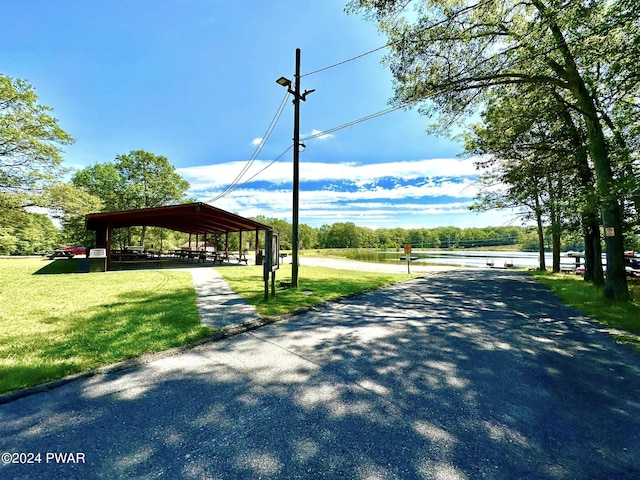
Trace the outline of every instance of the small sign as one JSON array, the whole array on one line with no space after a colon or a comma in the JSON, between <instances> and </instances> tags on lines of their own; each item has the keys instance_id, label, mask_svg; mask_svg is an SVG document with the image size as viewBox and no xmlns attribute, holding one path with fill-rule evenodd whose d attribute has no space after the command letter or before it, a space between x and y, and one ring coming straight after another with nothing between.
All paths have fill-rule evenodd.
<instances>
[{"instance_id":1,"label":"small sign","mask_svg":"<svg viewBox=\"0 0 640 480\"><path fill-rule=\"evenodd\" d=\"M270 266L272 271L278 270L280 265L280 249L279 232L272 232L271 239L271 261Z\"/></svg>"},{"instance_id":2,"label":"small sign","mask_svg":"<svg viewBox=\"0 0 640 480\"><path fill-rule=\"evenodd\" d=\"M405 244L404 247L404 253L407 254L411 254L412 250L411 244Z\"/></svg>"},{"instance_id":3,"label":"small sign","mask_svg":"<svg viewBox=\"0 0 640 480\"><path fill-rule=\"evenodd\" d=\"M608 237L614 237L615 235L615 228L613 227L605 227L605 236Z\"/></svg>"}]
</instances>

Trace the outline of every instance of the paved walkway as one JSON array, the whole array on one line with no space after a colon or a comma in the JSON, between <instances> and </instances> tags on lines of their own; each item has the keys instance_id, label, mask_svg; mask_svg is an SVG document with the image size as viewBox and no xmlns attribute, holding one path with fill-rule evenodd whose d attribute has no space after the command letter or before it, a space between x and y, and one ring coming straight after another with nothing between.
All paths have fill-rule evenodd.
<instances>
[{"instance_id":1,"label":"paved walkway","mask_svg":"<svg viewBox=\"0 0 640 480\"><path fill-rule=\"evenodd\" d=\"M234 324L240 324L258 317L257 310L233 291L219 273L212 268L202 267L190 268L197 297L197 304L202 325L219 328Z\"/></svg>"}]
</instances>

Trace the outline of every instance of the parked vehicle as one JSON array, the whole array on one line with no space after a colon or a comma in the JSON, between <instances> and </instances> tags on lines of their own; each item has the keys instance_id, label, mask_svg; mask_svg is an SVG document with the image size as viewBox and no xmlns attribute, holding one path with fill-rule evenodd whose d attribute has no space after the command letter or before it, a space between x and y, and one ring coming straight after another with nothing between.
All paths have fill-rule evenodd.
<instances>
[{"instance_id":1,"label":"parked vehicle","mask_svg":"<svg viewBox=\"0 0 640 480\"><path fill-rule=\"evenodd\" d=\"M61 258L72 258L76 255L86 255L87 251L86 247L80 246L69 246L67 247L62 247L55 250L52 254L48 255L48 259L53 259L58 257Z\"/></svg>"},{"instance_id":2,"label":"parked vehicle","mask_svg":"<svg viewBox=\"0 0 640 480\"><path fill-rule=\"evenodd\" d=\"M634 277L640 277L640 255L632 251L624 253L625 259L625 268L627 276Z\"/></svg>"}]
</instances>

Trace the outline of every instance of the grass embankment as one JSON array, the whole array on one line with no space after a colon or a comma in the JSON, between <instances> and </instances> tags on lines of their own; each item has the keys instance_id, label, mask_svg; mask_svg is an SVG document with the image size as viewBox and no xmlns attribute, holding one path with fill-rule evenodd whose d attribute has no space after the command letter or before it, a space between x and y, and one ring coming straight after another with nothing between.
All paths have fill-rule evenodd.
<instances>
[{"instance_id":1,"label":"grass embankment","mask_svg":"<svg viewBox=\"0 0 640 480\"><path fill-rule=\"evenodd\" d=\"M623 343L630 344L640 353L640 281L636 279L629 279L631 298L631 302L622 302L610 300L604 297L603 292L592 285L583 281L581 276L561 274L552 274L544 272L531 272L540 282L547 286L566 304L576 308L585 314L610 328L617 340Z\"/></svg>"},{"instance_id":2,"label":"grass embankment","mask_svg":"<svg viewBox=\"0 0 640 480\"><path fill-rule=\"evenodd\" d=\"M72 260L57 260L52 264L41 259L0 259L0 393L41 383L148 353L160 351L192 341L207 335L211 330L200 325L194 289L189 272L155 270L84 274L36 274L40 271L57 271L74 270Z\"/></svg>"},{"instance_id":3,"label":"grass embankment","mask_svg":"<svg viewBox=\"0 0 640 480\"><path fill-rule=\"evenodd\" d=\"M284 289L276 288L276 298L270 297L268 301L264 301L264 283L262 279L262 266L238 268L219 268L218 270L233 290L242 296L249 303L255 306L261 316L275 316L289 313L298 309L311 306L322 302L377 288L404 280L420 276L411 274L389 274L369 272L351 271L319 267L299 267L299 289ZM291 281L291 264L285 264L276 272L276 286L282 281Z\"/></svg>"}]
</instances>

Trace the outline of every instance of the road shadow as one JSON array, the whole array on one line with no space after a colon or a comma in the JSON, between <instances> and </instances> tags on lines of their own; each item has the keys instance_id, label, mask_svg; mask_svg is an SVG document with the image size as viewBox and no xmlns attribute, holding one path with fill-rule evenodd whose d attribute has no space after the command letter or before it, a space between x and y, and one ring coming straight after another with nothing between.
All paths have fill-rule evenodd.
<instances>
[{"instance_id":1,"label":"road shadow","mask_svg":"<svg viewBox=\"0 0 640 480\"><path fill-rule=\"evenodd\" d=\"M326 306L278 324L119 373L95 377L0 406L0 451L84 452L85 464L0 465L0 474L23 478L217 478L494 479L637 479L640 460L640 360L628 348L616 344L598 325L561 303L549 291L524 274L504 271L459 271L417 279Z\"/></svg>"}]
</instances>

